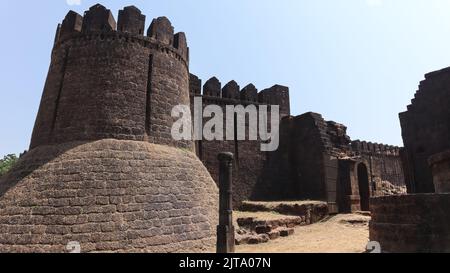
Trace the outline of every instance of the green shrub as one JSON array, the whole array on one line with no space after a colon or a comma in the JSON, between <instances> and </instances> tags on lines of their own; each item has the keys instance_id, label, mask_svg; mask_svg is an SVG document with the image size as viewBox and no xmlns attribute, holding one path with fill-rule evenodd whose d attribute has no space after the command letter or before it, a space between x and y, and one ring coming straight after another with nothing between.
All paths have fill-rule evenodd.
<instances>
[{"instance_id":1,"label":"green shrub","mask_svg":"<svg viewBox=\"0 0 450 273\"><path fill-rule=\"evenodd\" d=\"M7 173L14 165L18 160L18 157L14 154L8 154L10 155L6 155L3 159L0 159L0 176L1 176Z\"/></svg>"}]
</instances>

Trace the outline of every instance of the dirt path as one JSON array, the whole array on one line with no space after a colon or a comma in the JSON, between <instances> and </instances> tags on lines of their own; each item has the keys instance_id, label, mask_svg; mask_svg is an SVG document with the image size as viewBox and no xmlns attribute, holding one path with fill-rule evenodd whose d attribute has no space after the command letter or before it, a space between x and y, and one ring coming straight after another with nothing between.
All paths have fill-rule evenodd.
<instances>
[{"instance_id":1,"label":"dirt path","mask_svg":"<svg viewBox=\"0 0 450 273\"><path fill-rule=\"evenodd\" d=\"M295 234L289 237L277 239L265 244L236 246L237 253L361 253L365 251L369 236L368 223L371 217L352 214L345 215L337 215L325 221L308 226L299 227L295 229Z\"/></svg>"}]
</instances>

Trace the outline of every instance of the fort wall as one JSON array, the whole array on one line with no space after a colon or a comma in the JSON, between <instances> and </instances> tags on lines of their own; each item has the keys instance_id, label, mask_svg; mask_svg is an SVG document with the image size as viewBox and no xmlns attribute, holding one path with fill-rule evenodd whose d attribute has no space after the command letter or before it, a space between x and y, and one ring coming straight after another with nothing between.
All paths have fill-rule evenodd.
<instances>
[{"instance_id":1,"label":"fort wall","mask_svg":"<svg viewBox=\"0 0 450 273\"><path fill-rule=\"evenodd\" d=\"M404 163L407 167L408 172L406 175L408 179L409 192L414 193L429 193L435 191L432 177L432 173L427 160L434 154L450 149L450 98L448 94L448 89L450 86L450 68L446 68L441 70L429 73L425 75L425 79L420 83L419 88L407 109L407 111L399 114L402 129L402 133L405 149Z\"/></svg>"},{"instance_id":2,"label":"fort wall","mask_svg":"<svg viewBox=\"0 0 450 273\"><path fill-rule=\"evenodd\" d=\"M181 33L175 34L169 20L163 16L153 20L145 37L143 32L145 17L136 7L127 7L119 12L119 22L117 31L114 18L109 10L100 5L95 5L82 16L72 11L68 13L62 24L53 49L51 63L31 143L31 148L45 144L53 144L78 140L94 140L108 138L143 141L187 148L193 150L193 143L173 141L170 132L174 120L171 116L172 106L180 104L189 105L189 89L188 53L185 35Z\"/></svg>"},{"instance_id":3,"label":"fort wall","mask_svg":"<svg viewBox=\"0 0 450 273\"><path fill-rule=\"evenodd\" d=\"M327 201L331 212L361 210L361 203L363 198L365 203L364 209L368 210L370 196L380 196L398 194L402 194L406 192L399 147L361 141L352 141L346 133L347 129L344 125L331 121L325 121L320 114L310 112L296 117L288 117L283 120L281 132L286 131L288 133L282 133L280 150L274 153L281 163L276 163L275 173L283 177L282 181L289 181L278 184L289 188L291 192L290 198L297 199L310 199ZM365 175L365 181L361 182L365 189L360 189L360 178ZM361 198L362 190L366 193L366 197ZM289 166L287 170L281 166ZM277 167L281 171L276 171Z\"/></svg>"},{"instance_id":4,"label":"fort wall","mask_svg":"<svg viewBox=\"0 0 450 273\"><path fill-rule=\"evenodd\" d=\"M403 165L401 155L401 150L402 148L390 145L380 144L356 140L351 142L352 150L356 156L359 156L361 161L368 167L372 177L372 190L374 196L380 196L392 194L401 194L406 193L406 188Z\"/></svg>"},{"instance_id":5,"label":"fort wall","mask_svg":"<svg viewBox=\"0 0 450 273\"><path fill-rule=\"evenodd\" d=\"M400 120L405 148L400 151L403 164L408 191L413 194L398 196L371 198L371 204L372 220L370 224L370 240L380 242L383 252L422 253L450 252L450 216L448 209L450 205L449 182L450 156L449 149L450 123L450 101L448 89L450 85L450 69L446 68L426 75L406 112L400 113Z\"/></svg>"},{"instance_id":6,"label":"fort wall","mask_svg":"<svg viewBox=\"0 0 450 273\"><path fill-rule=\"evenodd\" d=\"M197 153L216 181L218 181L217 154L222 151L235 153L235 167L234 186L237 190L234 199L236 207L244 200L283 200L292 199L296 200L307 199L327 201L332 212L361 210L361 201L358 177L358 166L362 164L366 170L368 195L366 199L367 207L370 196L379 196L405 193L404 179L399 147L363 141L352 141L346 132L346 126L332 121L327 121L319 114L310 112L296 117L290 116L289 97L288 88L277 85L259 92L252 83L241 89L235 81L231 81L223 86L219 79L214 77L205 82L202 89L202 81L196 76L191 74L190 79L191 107L194 99L192 98L202 96L203 107L212 104L219 105L223 110L226 105L280 105L281 120L280 129L280 145L277 151L265 153L260 152L260 141L197 141L196 146Z\"/></svg>"},{"instance_id":7,"label":"fort wall","mask_svg":"<svg viewBox=\"0 0 450 273\"><path fill-rule=\"evenodd\" d=\"M144 37L145 17L136 7L127 7L120 11L117 24L109 9L97 4L81 15L70 11L57 30L49 71L33 133L29 152L25 154L8 174L0 178L0 252L67 252L67 243L78 241L82 252L211 252L215 249L219 199L217 186L204 166L195 154L193 141L175 141L170 134L175 118L171 117L172 108L180 104L189 105L189 79L188 52L185 34L176 33L166 17L155 18Z\"/></svg>"},{"instance_id":8,"label":"fort wall","mask_svg":"<svg viewBox=\"0 0 450 273\"><path fill-rule=\"evenodd\" d=\"M221 152L232 152L235 156L233 181L233 185L236 194L233 195L233 202L237 208L244 200L265 200L273 198L265 181L268 156L274 152L261 152L261 140L249 140L248 136L249 120L236 120L240 117L236 116L233 124L245 123L246 133L246 140L206 140L196 141L196 148L197 154L207 168L214 180L218 183L218 175L217 155ZM276 85L259 93L254 85L250 84L241 89L235 81L231 81L224 85L215 77L211 78L202 85L202 81L197 76L190 74L191 113L194 113L193 105L194 101L194 97L202 97L203 108L211 104L218 105L225 112L226 105L241 105L245 107L253 105L258 109L260 105L280 105L280 115L286 115L290 114L289 89L280 85ZM268 126L270 129L270 108L268 108ZM223 127L226 127L226 115L224 115ZM203 125L210 119L204 117Z\"/></svg>"}]
</instances>

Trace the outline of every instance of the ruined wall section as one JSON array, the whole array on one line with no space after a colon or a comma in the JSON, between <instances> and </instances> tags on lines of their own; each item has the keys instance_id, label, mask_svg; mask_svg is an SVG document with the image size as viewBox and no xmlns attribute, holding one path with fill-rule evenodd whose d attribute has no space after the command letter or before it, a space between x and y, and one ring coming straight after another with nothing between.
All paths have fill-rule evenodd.
<instances>
[{"instance_id":1,"label":"ruined wall section","mask_svg":"<svg viewBox=\"0 0 450 273\"><path fill-rule=\"evenodd\" d=\"M352 141L348 135L346 126L332 121L327 121L319 114L310 112L296 117L289 118L289 125L283 125L288 127L290 140L287 141L289 147L285 149L288 154L282 164L288 165L291 170L289 176L291 180L290 188L295 194L295 199L313 199L327 201L331 212L346 211L360 210L360 192L358 182L358 164L364 164L368 172L368 178L371 190L370 196L378 196L405 193L406 189L404 182L402 163L400 157L400 148L386 145L357 141Z\"/></svg>"},{"instance_id":2,"label":"ruined wall section","mask_svg":"<svg viewBox=\"0 0 450 273\"><path fill-rule=\"evenodd\" d=\"M434 154L450 149L450 86L450 67L424 75L425 79L420 83L419 88L407 109L407 111L399 114L405 150L405 165L407 165L408 174L407 175L409 188L409 192L414 193L429 193L435 191L433 183L432 173L427 160Z\"/></svg>"},{"instance_id":3,"label":"ruined wall section","mask_svg":"<svg viewBox=\"0 0 450 273\"><path fill-rule=\"evenodd\" d=\"M400 194L406 194L406 187L404 173L401 156L401 148L395 146L375 143L357 140L352 141L352 146L353 156L365 164L368 169L369 175L369 180L372 184L371 189L372 196L382 196Z\"/></svg>"},{"instance_id":4,"label":"ruined wall section","mask_svg":"<svg viewBox=\"0 0 450 273\"><path fill-rule=\"evenodd\" d=\"M291 119L292 126L291 141L291 145L290 150L292 154L290 165L293 170L293 187L298 199L326 200L325 187L324 156L328 147L330 148L326 134L326 124L321 116L315 113L307 113Z\"/></svg>"},{"instance_id":5,"label":"ruined wall section","mask_svg":"<svg viewBox=\"0 0 450 273\"><path fill-rule=\"evenodd\" d=\"M161 17L153 20L146 36L144 37L145 17L136 7L127 7L120 11L117 25L111 11L100 5L94 5L82 16L72 11L68 13L57 33L50 68L32 138L31 149L43 144L54 144L73 141L95 140L109 138L128 140L148 141L154 143L193 149L193 142L175 142L170 135L172 125L175 119L171 117L172 105L189 104L189 81L187 43L183 33L174 34L174 30L167 18Z\"/></svg>"},{"instance_id":6,"label":"ruined wall section","mask_svg":"<svg viewBox=\"0 0 450 273\"><path fill-rule=\"evenodd\" d=\"M218 183L219 176L217 155L221 152L231 152L235 154L234 183L235 194L233 196L235 206L239 206L243 200L267 200L273 198L272 193L263 174L267 167L267 155L273 152L266 153L261 151L261 142L248 140L248 130L249 126L247 117L245 123L246 132L247 136L245 141L229 140L222 141L216 140L209 141L204 139L196 142L196 148L197 154L207 168L214 180ZM191 109L192 114L194 110L194 97L202 97L203 108L212 104L220 106L224 112L227 105L241 105L245 107L249 105L255 105L258 110L260 105L280 105L280 114L283 116L290 114L289 95L289 89L280 85L276 85L259 93L254 85L250 84L241 89L235 81L231 81L223 86L221 82L215 77L206 81L202 89L202 82L197 76L190 74L190 81ZM241 122L236 115L234 123ZM210 119L208 118L203 118L203 125ZM226 125L226 115L224 115L224 128ZM268 115L269 127L270 129L270 115Z\"/></svg>"},{"instance_id":7,"label":"ruined wall section","mask_svg":"<svg viewBox=\"0 0 450 273\"><path fill-rule=\"evenodd\" d=\"M131 252L135 253L196 252L210 252L215 250L215 237L218 214L218 193L217 188L202 164L193 153L162 145L156 145L145 142L117 140L109 139L91 142L78 142L39 147L27 153L7 176L0 178L0 253L18 252L23 253L61 253L66 252L68 242L75 241L80 242L82 253L97 252Z\"/></svg>"},{"instance_id":8,"label":"ruined wall section","mask_svg":"<svg viewBox=\"0 0 450 273\"><path fill-rule=\"evenodd\" d=\"M292 144L292 135L291 137L293 123L291 115L286 117L282 118L280 125L280 144L278 150L266 154L266 158L263 170L262 179L262 187L258 188L260 196L264 196L268 201L293 200L298 199L298 192L292 182L295 175L295 170L291 168L291 162L294 160L293 155L290 151Z\"/></svg>"},{"instance_id":9,"label":"ruined wall section","mask_svg":"<svg viewBox=\"0 0 450 273\"><path fill-rule=\"evenodd\" d=\"M296 198L328 201L330 212L337 212L338 208L337 201L338 197L340 173L339 159L346 156L349 149L349 145L350 139L345 132L347 128L343 125L332 121L325 121L323 117L317 113L311 112L292 118L290 148L288 149L292 154L289 163L293 171L291 175L293 188L297 194Z\"/></svg>"}]
</instances>

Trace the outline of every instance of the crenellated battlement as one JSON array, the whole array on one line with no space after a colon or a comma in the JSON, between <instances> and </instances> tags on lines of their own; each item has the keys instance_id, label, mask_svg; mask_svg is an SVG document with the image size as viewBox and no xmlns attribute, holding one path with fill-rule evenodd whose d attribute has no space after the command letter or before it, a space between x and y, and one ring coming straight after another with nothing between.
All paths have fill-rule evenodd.
<instances>
[{"instance_id":1,"label":"crenellated battlement","mask_svg":"<svg viewBox=\"0 0 450 273\"><path fill-rule=\"evenodd\" d=\"M252 84L249 84L243 88L240 93L241 100L246 101L255 102L259 102L258 99L258 91L256 87Z\"/></svg>"},{"instance_id":2,"label":"crenellated battlement","mask_svg":"<svg viewBox=\"0 0 450 273\"><path fill-rule=\"evenodd\" d=\"M115 19L113 15L110 10L99 4L92 6L87 12L86 10L83 17L82 32L84 33L88 33L91 31L113 31L117 29L117 24Z\"/></svg>"},{"instance_id":3,"label":"crenellated battlement","mask_svg":"<svg viewBox=\"0 0 450 273\"><path fill-rule=\"evenodd\" d=\"M149 37L151 37L157 40L166 45L173 45L174 37L174 29L167 17L160 17L153 19L153 20L148 30L147 35Z\"/></svg>"},{"instance_id":4,"label":"crenellated battlement","mask_svg":"<svg viewBox=\"0 0 450 273\"><path fill-rule=\"evenodd\" d=\"M196 75L190 74L190 90L191 96L203 96L204 99L211 103L224 104L228 103L231 104L241 104L246 105L250 104L265 105L280 105L280 113L282 117L290 115L290 109L289 88L285 86L275 85L270 88L265 89L259 92L255 85L251 84L246 85L242 90L236 81L232 80L222 87L222 84L217 77L213 77L206 81L202 89L202 82Z\"/></svg>"},{"instance_id":5,"label":"crenellated battlement","mask_svg":"<svg viewBox=\"0 0 450 273\"><path fill-rule=\"evenodd\" d=\"M240 86L233 80L226 84L222 90L222 97L225 98L240 100Z\"/></svg>"},{"instance_id":6,"label":"crenellated battlement","mask_svg":"<svg viewBox=\"0 0 450 273\"><path fill-rule=\"evenodd\" d=\"M156 41L151 38L145 37L138 37L130 33L113 31L114 32L91 31L89 35L77 34L73 34L69 37L64 40L60 39L55 47L55 48L59 48L60 46L64 46L69 43L74 44L78 46L88 45L104 41L114 42L116 46L121 46L126 47L133 46L133 44L138 45L143 48L147 48L151 50L156 50L160 52L168 55L174 58L183 63L185 67L189 67L188 48L183 49L179 49L174 47L169 47L163 46Z\"/></svg>"},{"instance_id":7,"label":"crenellated battlement","mask_svg":"<svg viewBox=\"0 0 450 273\"><path fill-rule=\"evenodd\" d=\"M125 32L137 35L143 35L145 27L146 16L142 14L140 10L134 6L127 6L123 10L119 10L118 22L117 31Z\"/></svg>"},{"instance_id":8,"label":"crenellated battlement","mask_svg":"<svg viewBox=\"0 0 450 273\"><path fill-rule=\"evenodd\" d=\"M280 112L283 117L285 116L289 116L290 114L290 97L289 88L285 86L279 85L275 85L270 88L261 91L258 95L258 99L260 103L275 105L280 105Z\"/></svg>"},{"instance_id":9,"label":"crenellated battlement","mask_svg":"<svg viewBox=\"0 0 450 273\"><path fill-rule=\"evenodd\" d=\"M375 143L357 140L351 142L352 150L357 153L374 154L374 155L379 154L398 156L400 155L400 147L390 145Z\"/></svg>"},{"instance_id":10,"label":"crenellated battlement","mask_svg":"<svg viewBox=\"0 0 450 273\"><path fill-rule=\"evenodd\" d=\"M69 12L66 16L61 25L59 37L59 39L64 39L74 33L81 33L82 29L83 21L83 17L77 13L73 11L69 11Z\"/></svg>"},{"instance_id":11,"label":"crenellated battlement","mask_svg":"<svg viewBox=\"0 0 450 273\"><path fill-rule=\"evenodd\" d=\"M204 96L215 97L222 98L221 89L222 84L221 83L216 77L213 77L206 81L203 87L203 94Z\"/></svg>"},{"instance_id":12,"label":"crenellated battlement","mask_svg":"<svg viewBox=\"0 0 450 273\"><path fill-rule=\"evenodd\" d=\"M174 28L168 18L164 17L160 17L153 19L147 31L146 36L144 35L146 16L142 14L140 10L134 6L128 6L121 10L119 10L117 23L111 11L100 4L96 4L86 11L83 16L73 11L69 11L59 28L55 40L55 48L65 43L69 40L79 40L84 38L91 39L99 38L103 39L108 38L120 40L127 42L138 42L147 47L157 47L162 50L175 53L179 55L181 60L188 64L189 58L189 51L186 36L183 32L174 33Z\"/></svg>"}]
</instances>

